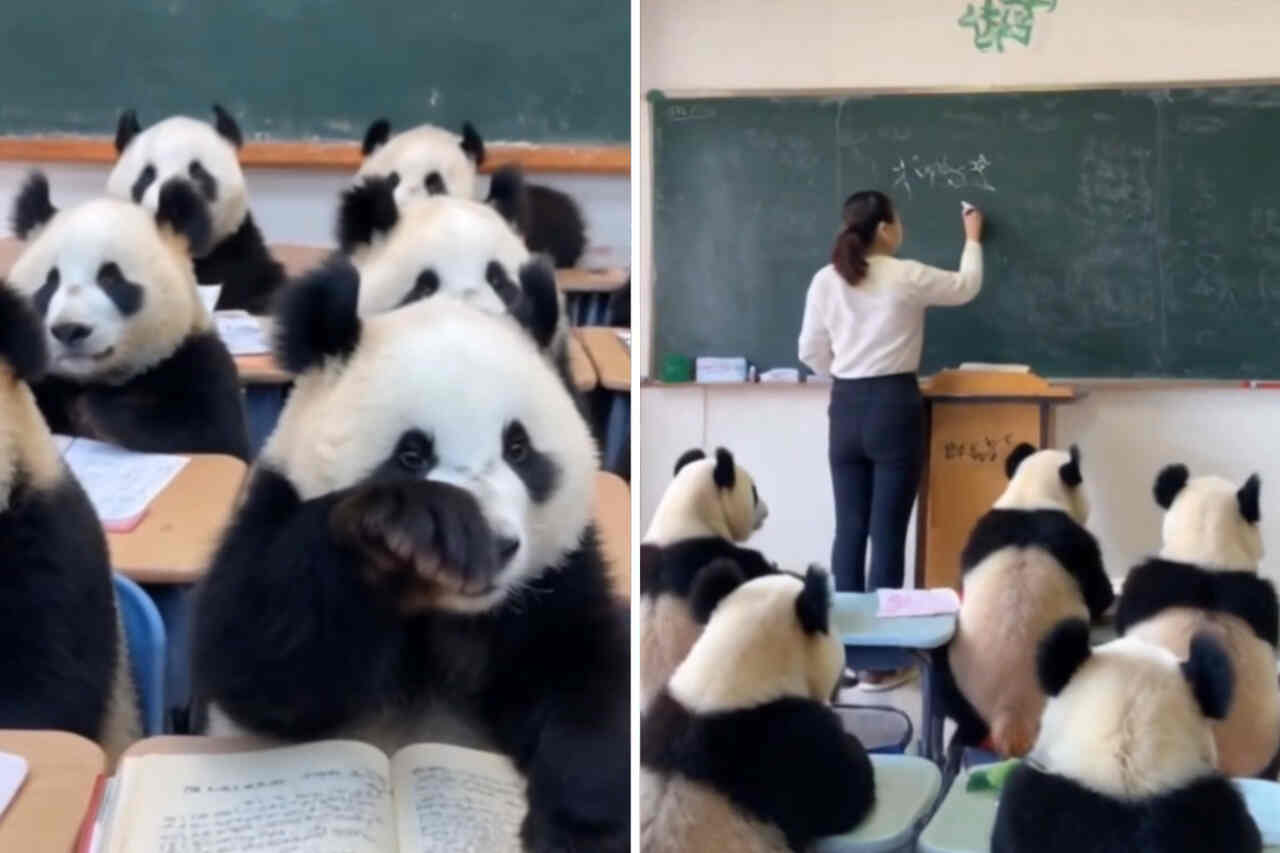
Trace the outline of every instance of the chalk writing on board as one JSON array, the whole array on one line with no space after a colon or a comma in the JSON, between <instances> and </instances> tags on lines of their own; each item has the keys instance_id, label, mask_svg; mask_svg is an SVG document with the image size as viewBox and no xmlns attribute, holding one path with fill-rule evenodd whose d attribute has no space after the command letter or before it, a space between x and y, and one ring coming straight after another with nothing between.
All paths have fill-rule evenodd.
<instances>
[{"instance_id":1,"label":"chalk writing on board","mask_svg":"<svg viewBox=\"0 0 1280 853\"><path fill-rule=\"evenodd\" d=\"M1009 449L1014 446L1013 435L1007 434L999 438L984 436L981 440L969 441L946 440L943 444L943 455L945 460L965 460L983 463L996 462L1005 457Z\"/></svg>"},{"instance_id":2,"label":"chalk writing on board","mask_svg":"<svg viewBox=\"0 0 1280 853\"><path fill-rule=\"evenodd\" d=\"M716 114L715 110L711 107L703 105L691 104L693 105L671 105L668 109L668 116L673 121L686 121L713 118Z\"/></svg>"},{"instance_id":3,"label":"chalk writing on board","mask_svg":"<svg viewBox=\"0 0 1280 853\"><path fill-rule=\"evenodd\" d=\"M970 2L958 22L961 27L973 30L974 46L981 52L1005 52L1005 41L1010 40L1028 47L1032 37L1037 11L1052 12L1057 8L1057 0L985 0L980 7Z\"/></svg>"},{"instance_id":4,"label":"chalk writing on board","mask_svg":"<svg viewBox=\"0 0 1280 853\"><path fill-rule=\"evenodd\" d=\"M913 197L915 185L932 189L942 188L956 190L968 188L996 193L996 188L986 173L994 164L983 153L979 153L967 161L961 160L954 164L947 153L932 159L922 158L918 155L913 155L908 159L901 157L891 169L893 176L893 189L901 189L909 198Z\"/></svg>"}]
</instances>

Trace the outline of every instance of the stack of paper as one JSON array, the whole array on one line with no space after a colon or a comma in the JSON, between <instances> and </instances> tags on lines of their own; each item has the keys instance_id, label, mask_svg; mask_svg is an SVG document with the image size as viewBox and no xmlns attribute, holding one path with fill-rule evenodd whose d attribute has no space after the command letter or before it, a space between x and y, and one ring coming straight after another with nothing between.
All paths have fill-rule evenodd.
<instances>
[{"instance_id":1,"label":"stack of paper","mask_svg":"<svg viewBox=\"0 0 1280 853\"><path fill-rule=\"evenodd\" d=\"M216 311L214 318L218 333L232 355L252 355L268 353L272 349L261 319L241 310Z\"/></svg>"},{"instance_id":2,"label":"stack of paper","mask_svg":"<svg viewBox=\"0 0 1280 853\"><path fill-rule=\"evenodd\" d=\"M90 439L55 436L59 449L72 472L86 492L105 528L111 532L128 532L137 526L154 500L173 480L189 461L188 457L175 455L138 453Z\"/></svg>"},{"instance_id":3,"label":"stack of paper","mask_svg":"<svg viewBox=\"0 0 1280 853\"><path fill-rule=\"evenodd\" d=\"M882 618L914 617L940 615L959 612L960 600L958 594L952 588L937 588L925 590L877 589L878 601L877 617Z\"/></svg>"},{"instance_id":4,"label":"stack of paper","mask_svg":"<svg viewBox=\"0 0 1280 853\"><path fill-rule=\"evenodd\" d=\"M1030 366L1019 364L986 363L980 362L967 362L961 364L958 369L963 371L986 372L1015 373L1030 373Z\"/></svg>"}]
</instances>

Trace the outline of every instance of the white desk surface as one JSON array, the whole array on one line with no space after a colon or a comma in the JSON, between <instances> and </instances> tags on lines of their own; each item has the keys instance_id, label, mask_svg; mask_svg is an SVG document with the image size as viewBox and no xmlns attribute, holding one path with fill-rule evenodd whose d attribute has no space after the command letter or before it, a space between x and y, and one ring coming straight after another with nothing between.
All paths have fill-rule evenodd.
<instances>
[{"instance_id":1,"label":"white desk surface","mask_svg":"<svg viewBox=\"0 0 1280 853\"><path fill-rule=\"evenodd\" d=\"M850 646L887 647L927 650L941 647L950 641L955 632L956 618L954 614L939 616L877 619L878 598L875 593L854 593L836 592L833 598L832 619L835 630L841 634L843 645Z\"/></svg>"},{"instance_id":2,"label":"white desk surface","mask_svg":"<svg viewBox=\"0 0 1280 853\"><path fill-rule=\"evenodd\" d=\"M908 841L916 823L937 797L941 784L941 775L937 766L923 758L894 755L872 755L877 799L871 813L855 831L822 839L814 845L814 853L885 853L901 849Z\"/></svg>"}]
</instances>

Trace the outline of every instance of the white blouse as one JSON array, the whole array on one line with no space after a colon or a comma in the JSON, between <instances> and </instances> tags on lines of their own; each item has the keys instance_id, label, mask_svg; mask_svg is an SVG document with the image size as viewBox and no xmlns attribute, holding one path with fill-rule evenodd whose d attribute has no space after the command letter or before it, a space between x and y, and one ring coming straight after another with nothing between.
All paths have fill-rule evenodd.
<instances>
[{"instance_id":1,"label":"white blouse","mask_svg":"<svg viewBox=\"0 0 1280 853\"><path fill-rule=\"evenodd\" d=\"M884 255L869 255L866 278L851 287L831 264L819 270L810 283L798 345L799 360L820 375L847 378L873 377L918 371L921 358L925 309L930 305L953 306L968 303L980 292L983 274L983 256L980 242L966 241L958 272L946 271L917 262Z\"/></svg>"}]
</instances>

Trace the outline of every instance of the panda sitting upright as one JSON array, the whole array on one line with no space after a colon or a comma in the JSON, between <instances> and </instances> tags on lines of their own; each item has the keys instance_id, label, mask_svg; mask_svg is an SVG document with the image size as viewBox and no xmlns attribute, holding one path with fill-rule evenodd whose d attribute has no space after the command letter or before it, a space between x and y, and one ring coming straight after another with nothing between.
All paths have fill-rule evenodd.
<instances>
[{"instance_id":1,"label":"panda sitting upright","mask_svg":"<svg viewBox=\"0 0 1280 853\"><path fill-rule=\"evenodd\" d=\"M245 179L236 155L244 140L237 122L220 106L214 105L215 125L177 115L142 130L134 109L123 112L118 122L114 145L120 156L108 179L107 192L114 197L133 200L154 211L158 208L161 189L173 180L184 181L194 187L208 209L213 231L207 245L194 251L196 280L204 285L222 285L216 309L243 309L254 314L267 314L275 293L285 280L284 268L272 258L249 210Z\"/></svg>"},{"instance_id":2,"label":"panda sitting upright","mask_svg":"<svg viewBox=\"0 0 1280 853\"><path fill-rule=\"evenodd\" d=\"M196 597L193 630L193 681L198 703L209 702L213 732L246 730L280 738L356 737L391 751L406 743L445 741L493 749L508 755L526 778L529 810L521 834L529 850L626 851L629 831L629 631L626 610L614 599L592 519L598 461L590 431L554 371L516 324L453 300L424 300L384 314L358 316L356 281L351 275L312 278L285 291L277 319L277 356L297 382L247 484L247 493Z\"/></svg>"},{"instance_id":3,"label":"panda sitting upright","mask_svg":"<svg viewBox=\"0 0 1280 853\"><path fill-rule=\"evenodd\" d=\"M53 729L73 732L100 743L112 763L139 734L138 714L123 635L117 611L106 540L99 520L86 495L61 458L27 384L45 369L46 353L40 321L24 298L0 281L0 551L4 565L0 581L0 729Z\"/></svg>"},{"instance_id":4,"label":"panda sitting upright","mask_svg":"<svg viewBox=\"0 0 1280 853\"><path fill-rule=\"evenodd\" d=\"M641 545L640 564L640 683L642 708L663 685L692 646L708 616L720 597L741 581L777 571L760 552L736 545L761 527L769 512L750 475L725 448L718 448L713 460L697 447L684 453L675 464L675 477L665 491ZM707 567L719 557L728 558L729 563L712 570Z\"/></svg>"},{"instance_id":5,"label":"panda sitting upright","mask_svg":"<svg viewBox=\"0 0 1280 853\"><path fill-rule=\"evenodd\" d=\"M808 851L817 838L852 831L870 811L875 797L873 767L867 754L827 705L844 668L844 646L829 627L830 587L827 574L811 567L803 580L787 572L759 577L738 586L714 607L707 626L668 682L643 714L641 725L641 853L701 853L705 851L772 853ZM719 557L712 566L732 561Z\"/></svg>"},{"instance_id":6,"label":"panda sitting upright","mask_svg":"<svg viewBox=\"0 0 1280 853\"><path fill-rule=\"evenodd\" d=\"M28 243L9 273L14 287L30 299L42 316L51 352L50 375L33 386L42 412L52 431L97 439L141 452L222 453L248 460L249 444L238 375L233 361L199 298L188 250L207 244L210 227L205 208L186 181L170 181L160 188L154 217L135 203L100 197L59 213L51 204L47 180L37 172L27 181L14 203L13 230Z\"/></svg>"},{"instance_id":7,"label":"panda sitting upright","mask_svg":"<svg viewBox=\"0 0 1280 853\"><path fill-rule=\"evenodd\" d=\"M439 127L424 124L392 136L390 121L381 117L370 124L362 142L363 161L356 175L357 182L373 177L390 178L394 183L396 205L402 207L411 200L438 195L449 195L469 199L475 198L476 172L485 159L484 143L471 123L464 123L461 137ZM570 196L545 186L529 185L526 203L521 205L516 224L531 252L550 254L558 268L573 267L581 258L586 244L585 227L579 207ZM496 183L491 188L491 199L496 191Z\"/></svg>"},{"instance_id":8,"label":"panda sitting upright","mask_svg":"<svg viewBox=\"0 0 1280 853\"><path fill-rule=\"evenodd\" d=\"M1165 647L1177 655L1185 655L1192 637L1203 631L1217 635L1228 653L1237 680L1231 714L1213 727L1222 771L1229 775L1275 778L1280 762L1280 693L1276 678L1276 648L1280 625L1280 609L1272 582L1257 575L1263 549L1258 527L1260 482L1256 474L1240 487L1218 477L1190 477L1185 465L1170 465L1159 473L1154 488L1155 501L1166 510L1161 553L1129 571L1116 611L1116 630Z\"/></svg>"},{"instance_id":9,"label":"panda sitting upright","mask_svg":"<svg viewBox=\"0 0 1280 853\"><path fill-rule=\"evenodd\" d=\"M1083 526L1089 512L1083 491L1079 449L1038 451L1026 443L1016 446L1005 462L1009 485L990 510L977 523L962 554L962 604L953 641L937 653L939 673L947 714L957 720L956 745L978 746L990 735L990 744L999 754L1023 756L1034 742L1045 696L1036 678L1034 659L1036 646L1051 628L1066 618L1098 619L1116 598L1095 539Z\"/></svg>"},{"instance_id":10,"label":"panda sitting upright","mask_svg":"<svg viewBox=\"0 0 1280 853\"><path fill-rule=\"evenodd\" d=\"M991 853L1257 853L1263 849L1259 832L1239 792L1215 767L1216 751L1209 721L1223 719L1232 700L1233 676L1228 656L1212 636L1198 634L1189 644L1189 657L1181 661L1166 649L1126 636L1090 650L1088 625L1083 620L1068 620L1051 631L1039 647L1036 670L1048 696L1037 741L1029 759L1015 768L1003 786L993 828Z\"/></svg>"}]
</instances>

